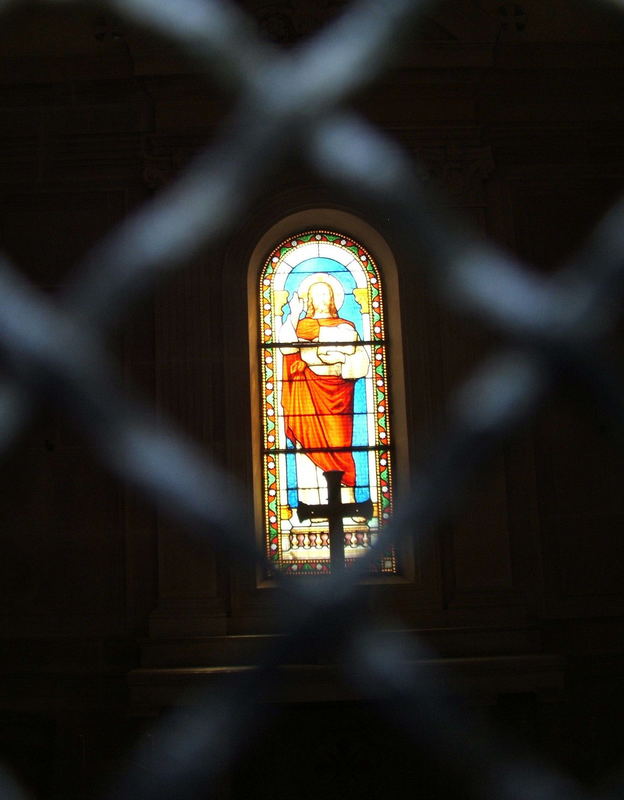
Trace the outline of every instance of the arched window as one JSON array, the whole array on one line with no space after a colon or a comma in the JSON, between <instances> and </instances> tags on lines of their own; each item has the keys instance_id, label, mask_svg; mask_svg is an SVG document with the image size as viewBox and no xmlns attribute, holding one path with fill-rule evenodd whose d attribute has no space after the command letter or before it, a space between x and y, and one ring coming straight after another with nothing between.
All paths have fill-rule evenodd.
<instances>
[{"instance_id":1,"label":"arched window","mask_svg":"<svg viewBox=\"0 0 624 800\"><path fill-rule=\"evenodd\" d=\"M338 475L341 502L349 505L349 515L343 518L345 565L366 551L391 515L393 491L393 449L388 378L389 354L385 318L383 273L363 244L336 230L309 229L297 232L274 247L260 268L256 291L258 325L255 337L260 368L259 382L262 434L259 454L262 464L262 520L267 556L276 569L290 574L321 574L330 572L330 526L317 507L328 504L328 472ZM385 554L377 566L377 573L397 574L397 557L393 551Z\"/></svg>"}]
</instances>

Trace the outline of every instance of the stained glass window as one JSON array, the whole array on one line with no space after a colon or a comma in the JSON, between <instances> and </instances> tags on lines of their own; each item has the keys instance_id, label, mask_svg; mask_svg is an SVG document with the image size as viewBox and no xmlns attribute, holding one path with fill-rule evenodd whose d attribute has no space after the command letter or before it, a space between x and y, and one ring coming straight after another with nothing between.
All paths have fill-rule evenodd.
<instances>
[{"instance_id":1,"label":"stained glass window","mask_svg":"<svg viewBox=\"0 0 624 800\"><path fill-rule=\"evenodd\" d=\"M316 229L293 236L272 250L261 271L259 288L260 352L262 405L263 515L268 560L279 570L291 574L321 574L330 572L329 523L325 518L305 518L305 505L325 505L329 501L325 471L341 471L340 490L342 503L368 504L370 520L357 514L343 519L345 563L347 567L374 542L392 510L392 457L383 294L379 269L366 249L347 235ZM395 552L388 552L375 567L378 573L395 573L397 568Z\"/></svg>"}]
</instances>

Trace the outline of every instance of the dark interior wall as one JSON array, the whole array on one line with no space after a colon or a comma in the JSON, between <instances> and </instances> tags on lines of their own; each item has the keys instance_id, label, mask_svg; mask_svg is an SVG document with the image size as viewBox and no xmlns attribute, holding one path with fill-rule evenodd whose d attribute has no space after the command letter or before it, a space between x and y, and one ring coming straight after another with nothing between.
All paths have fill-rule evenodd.
<instances>
[{"instance_id":1,"label":"dark interior wall","mask_svg":"<svg viewBox=\"0 0 624 800\"><path fill-rule=\"evenodd\" d=\"M254 570L224 563L205 545L188 539L180 526L108 475L70 419L46 404L2 461L0 593L3 685L0 695L0 739L8 760L44 796L89 796L91 784L134 738L144 719L172 701L172 688L149 671L192 666L254 663L258 652L239 634L273 634L277 628L274 591L258 590ZM416 557L415 574L400 585L369 587L369 606L408 628L426 628L429 639L448 657L480 656L486 676L490 657L508 655L508 674L488 693L475 677L476 694L532 741L591 778L619 755L610 735L621 702L622 564L622 454L614 445L611 421L564 386L528 426L509 441L457 512ZM557 2L552 19L529 3L523 31L486 3L455 3L430 20L406 60L357 100L357 108L421 161L430 182L442 189L443 201L483 232L548 274L569 258L621 188L624 175L621 39L601 18L578 23L578 13ZM5 56L0 81L0 247L39 290L53 298L89 248L132 210L164 190L205 142L212 141L232 102L161 44L113 20L66 10L51 16L15 16L1 36ZM123 320L108 346L127 386L137 386L149 405L226 464L249 489L252 459L241 443L250 427L244 302L248 259L259 237L282 216L307 208L335 208L365 215L357 200L341 196L298 163L288 163L251 202L235 231L163 283ZM438 429L449 394L498 343L497 333L440 305L425 278L419 253L394 242L382 219L369 219L394 249L399 267L410 451L417 463ZM305 34L314 21L292 12L288 25L259 12L263 28L286 39ZM521 655L561 659L541 662L539 674L529 671ZM297 691L309 702L328 699L304 682ZM239 336L236 363L226 363L229 336ZM529 711L519 712L518 696L530 697ZM557 734L565 724L569 742L562 746ZM293 720L292 714L280 735L287 741ZM359 709L343 723L357 725Z\"/></svg>"}]
</instances>

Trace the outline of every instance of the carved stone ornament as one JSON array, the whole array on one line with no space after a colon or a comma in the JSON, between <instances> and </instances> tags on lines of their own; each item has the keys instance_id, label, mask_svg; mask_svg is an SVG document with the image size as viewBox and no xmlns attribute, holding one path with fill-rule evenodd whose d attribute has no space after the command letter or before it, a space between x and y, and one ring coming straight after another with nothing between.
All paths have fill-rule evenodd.
<instances>
[{"instance_id":1,"label":"carved stone ornament","mask_svg":"<svg viewBox=\"0 0 624 800\"><path fill-rule=\"evenodd\" d=\"M95 20L93 24L93 35L96 40L101 43L114 42L119 42L124 40L124 31L119 21L113 17L104 15L99 15Z\"/></svg>"},{"instance_id":2,"label":"carved stone ornament","mask_svg":"<svg viewBox=\"0 0 624 800\"><path fill-rule=\"evenodd\" d=\"M279 0L269 3L259 1L250 3L250 9L258 21L258 25L263 35L272 42L288 45L308 36L323 26L345 6L345 0Z\"/></svg>"},{"instance_id":3,"label":"carved stone ornament","mask_svg":"<svg viewBox=\"0 0 624 800\"><path fill-rule=\"evenodd\" d=\"M436 182L452 204L466 206L479 206L485 204L485 182L495 168L490 146L462 146L456 143L440 147L427 147L421 150L420 154L427 177Z\"/></svg>"}]
</instances>

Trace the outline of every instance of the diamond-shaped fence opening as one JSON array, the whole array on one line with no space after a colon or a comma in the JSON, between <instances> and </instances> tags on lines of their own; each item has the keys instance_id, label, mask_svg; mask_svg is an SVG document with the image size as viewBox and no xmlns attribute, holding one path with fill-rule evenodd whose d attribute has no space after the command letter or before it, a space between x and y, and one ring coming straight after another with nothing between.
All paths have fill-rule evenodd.
<instances>
[{"instance_id":1,"label":"diamond-shaped fence opening","mask_svg":"<svg viewBox=\"0 0 624 800\"><path fill-rule=\"evenodd\" d=\"M618 320L616 311L624 286L624 227L619 204L604 217L585 248L555 276L546 280L459 227L440 210L421 181L419 169L390 140L343 104L380 73L388 56L431 4L418 0L359 0L323 31L289 51L279 51L257 39L249 20L236 6L216 0L110 0L101 6L165 39L219 77L236 99L236 110L213 144L201 152L170 187L126 220L92 250L54 303L38 294L5 258L0 265L0 353L4 370L0 390L0 449L6 450L38 404L52 398L75 418L100 458L113 472L185 522L190 533L211 536L216 546L257 560L251 517L220 467L160 421L125 391L103 348L103 337L115 320L171 271L183 268L193 255L230 230L275 169L296 150L318 174L367 201L371 214L390 219L395 240L417 248L443 300L495 327L509 343L479 368L453 400L446 430L427 463L414 466L412 487L376 546L346 574L328 577L322 588L298 584L284 588L297 596L287 635L266 653L264 660L219 695L198 695L191 712L169 716L155 731L111 793L115 798L187 798L203 796L261 723L258 696L278 675L278 669L314 635L319 645L340 646L343 663L364 697L375 699L427 758L456 796L483 798L571 798L584 794L574 783L546 766L521 759L465 717L430 671L405 665L421 663L426 652L418 641L405 642L406 651L383 645L352 611L355 586L372 561L394 541L432 530L463 483L521 422L533 414L562 371L581 383L618 424L624 421L620 375L602 351ZM19 789L0 775L2 797L20 797Z\"/></svg>"}]
</instances>

